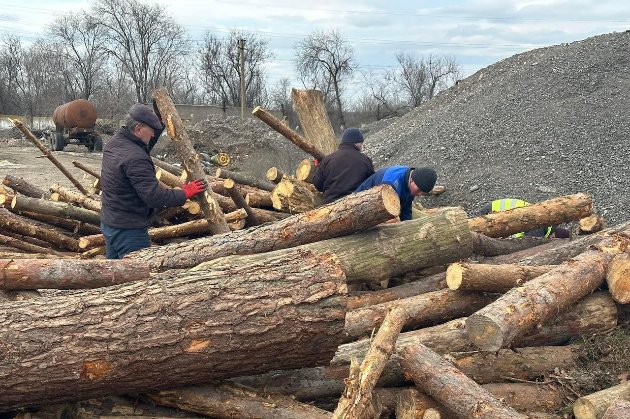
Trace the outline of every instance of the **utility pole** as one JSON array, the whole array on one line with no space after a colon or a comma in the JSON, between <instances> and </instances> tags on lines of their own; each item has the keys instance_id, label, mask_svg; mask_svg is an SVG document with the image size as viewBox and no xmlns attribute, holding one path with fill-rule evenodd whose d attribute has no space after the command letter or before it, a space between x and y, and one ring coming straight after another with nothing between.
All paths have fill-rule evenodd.
<instances>
[{"instance_id":1,"label":"utility pole","mask_svg":"<svg viewBox=\"0 0 630 419\"><path fill-rule=\"evenodd\" d=\"M238 46L240 53L240 90L241 112L241 120L245 119L244 118L245 96L245 75L244 71L245 63L245 39L241 38L238 42Z\"/></svg>"}]
</instances>

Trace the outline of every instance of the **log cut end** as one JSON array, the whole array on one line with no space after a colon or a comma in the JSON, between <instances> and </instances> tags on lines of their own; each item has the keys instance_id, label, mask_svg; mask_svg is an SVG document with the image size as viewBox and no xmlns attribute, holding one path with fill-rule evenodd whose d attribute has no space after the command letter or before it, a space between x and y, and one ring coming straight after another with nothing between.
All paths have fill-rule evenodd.
<instances>
[{"instance_id":1,"label":"log cut end","mask_svg":"<svg viewBox=\"0 0 630 419\"><path fill-rule=\"evenodd\" d=\"M593 215L580 219L579 224L579 230L580 234L589 234L597 232L602 230L605 224L604 218L597 214L593 214Z\"/></svg>"},{"instance_id":2,"label":"log cut end","mask_svg":"<svg viewBox=\"0 0 630 419\"><path fill-rule=\"evenodd\" d=\"M503 332L499 326L491 319L484 315L474 314L466 318L466 331L471 341L475 345L482 350L487 351L497 351L503 347Z\"/></svg>"},{"instance_id":3,"label":"log cut end","mask_svg":"<svg viewBox=\"0 0 630 419\"><path fill-rule=\"evenodd\" d=\"M266 174L266 178L270 181L274 183L278 183L282 179L283 173L276 167L272 167L267 170Z\"/></svg>"},{"instance_id":4,"label":"log cut end","mask_svg":"<svg viewBox=\"0 0 630 419\"><path fill-rule=\"evenodd\" d=\"M580 398L573 404L573 412L576 419L597 419L597 412L595 407L593 403L589 400L585 398Z\"/></svg>"},{"instance_id":5,"label":"log cut end","mask_svg":"<svg viewBox=\"0 0 630 419\"><path fill-rule=\"evenodd\" d=\"M441 413L437 410L432 408L428 408L424 413L422 417L422 419L441 419L442 417Z\"/></svg>"},{"instance_id":6,"label":"log cut end","mask_svg":"<svg viewBox=\"0 0 630 419\"><path fill-rule=\"evenodd\" d=\"M383 200L384 206L387 210L392 216L392 218L398 217L400 214L400 201L398 195L390 185L383 186L381 195Z\"/></svg>"},{"instance_id":7,"label":"log cut end","mask_svg":"<svg viewBox=\"0 0 630 419\"><path fill-rule=\"evenodd\" d=\"M616 256L608 267L607 276L607 282L610 293L615 301L621 304L626 304L630 303L630 255L626 253L623 253Z\"/></svg>"},{"instance_id":8,"label":"log cut end","mask_svg":"<svg viewBox=\"0 0 630 419\"><path fill-rule=\"evenodd\" d=\"M464 267L459 263L453 263L447 268L446 277L446 281L448 288L452 290L456 290L460 288L462 281Z\"/></svg>"},{"instance_id":9,"label":"log cut end","mask_svg":"<svg viewBox=\"0 0 630 419\"><path fill-rule=\"evenodd\" d=\"M262 110L263 109L259 106L257 106L253 109L252 114L254 115L258 115Z\"/></svg>"},{"instance_id":10,"label":"log cut end","mask_svg":"<svg viewBox=\"0 0 630 419\"><path fill-rule=\"evenodd\" d=\"M298 165L296 169L296 178L299 180L311 183L316 169L313 160L309 159L303 159Z\"/></svg>"}]
</instances>

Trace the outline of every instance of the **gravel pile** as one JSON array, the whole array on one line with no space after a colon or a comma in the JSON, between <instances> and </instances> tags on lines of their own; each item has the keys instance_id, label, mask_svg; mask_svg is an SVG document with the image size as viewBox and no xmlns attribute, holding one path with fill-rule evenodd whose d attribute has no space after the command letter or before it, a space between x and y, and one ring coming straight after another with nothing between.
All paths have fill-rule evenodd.
<instances>
[{"instance_id":1,"label":"gravel pile","mask_svg":"<svg viewBox=\"0 0 630 419\"><path fill-rule=\"evenodd\" d=\"M422 200L427 206L460 205L472 214L493 198L518 197L533 202L571 193L584 192L593 195L597 212L605 216L610 224L630 220L630 209L624 202L630 195L630 182L628 157L630 134L630 33L624 32L598 36L577 42L538 49L511 57L479 71L366 139L365 151L374 161L377 167L398 164L434 166L439 172L438 183L446 185L448 191L440 197Z\"/></svg>"}]
</instances>

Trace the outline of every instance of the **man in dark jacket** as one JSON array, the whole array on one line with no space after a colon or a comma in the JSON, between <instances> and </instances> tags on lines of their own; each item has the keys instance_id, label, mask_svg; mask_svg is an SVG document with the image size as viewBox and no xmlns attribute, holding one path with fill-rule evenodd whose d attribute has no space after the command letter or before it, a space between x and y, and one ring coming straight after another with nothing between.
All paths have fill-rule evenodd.
<instances>
[{"instance_id":1,"label":"man in dark jacket","mask_svg":"<svg viewBox=\"0 0 630 419\"><path fill-rule=\"evenodd\" d=\"M361 152L364 140L362 133L356 128L348 128L343 132L341 143L336 151L328 155L320 162L313 179L313 183L317 189L323 193L324 204L332 202L351 193L366 179L374 173L374 168L371 159Z\"/></svg>"},{"instance_id":2,"label":"man in dark jacket","mask_svg":"<svg viewBox=\"0 0 630 419\"><path fill-rule=\"evenodd\" d=\"M399 197L401 209L400 212L400 221L412 220L412 204L414 197L428 194L433 188L437 179L437 174L434 169L427 167L423 167L417 168L405 166L391 166L380 169L373 175L363 182L355 191L358 192L366 190L381 184L389 184L395 190Z\"/></svg>"},{"instance_id":3,"label":"man in dark jacket","mask_svg":"<svg viewBox=\"0 0 630 419\"><path fill-rule=\"evenodd\" d=\"M182 186L182 189L163 189L156 178L154 166L150 156L150 152L164 128L158 116L147 106L137 103L130 108L126 124L104 145L101 175L102 207L100 215L102 231L105 237L106 247L106 255L108 259L120 259L130 252L150 246L148 227L152 224L157 208L180 206L189 198L206 190L208 184L203 180L196 180Z\"/></svg>"}]
</instances>

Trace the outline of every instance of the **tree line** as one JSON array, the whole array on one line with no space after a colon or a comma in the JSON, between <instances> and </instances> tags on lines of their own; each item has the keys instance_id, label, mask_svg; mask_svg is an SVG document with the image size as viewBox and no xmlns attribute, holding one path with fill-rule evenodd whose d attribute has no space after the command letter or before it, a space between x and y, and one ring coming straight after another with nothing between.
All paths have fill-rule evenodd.
<instances>
[{"instance_id":1,"label":"tree line","mask_svg":"<svg viewBox=\"0 0 630 419\"><path fill-rule=\"evenodd\" d=\"M29 116L50 115L56 106L80 97L97 103L101 118L119 118L133 102L147 103L154 88L162 85L170 91L176 103L207 104L224 107L241 107L240 89L241 71L238 41L241 36L236 30L222 37L210 32L198 43L192 41L182 26L173 19L164 6L132 0L96 0L88 10L61 15L51 22L44 35L27 45L19 36L4 33L0 43L0 114L15 114ZM313 32L296 44L293 63L301 86L293 86L287 77L272 85L268 83L265 67L274 57L267 39L255 34L247 34L244 59L245 107L260 105L283 112L293 124L295 117L291 110L290 87L315 88L323 91L333 125L338 129L346 126L346 113L360 114L364 122L402 115L451 85L460 77L460 67L453 57L432 55L420 56L405 52L396 53L397 66L386 70L363 72L357 63L353 47L337 30ZM354 80L360 84L352 100L348 98L349 84Z\"/></svg>"}]
</instances>

